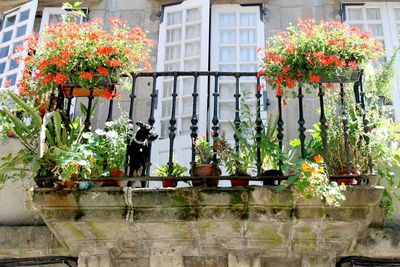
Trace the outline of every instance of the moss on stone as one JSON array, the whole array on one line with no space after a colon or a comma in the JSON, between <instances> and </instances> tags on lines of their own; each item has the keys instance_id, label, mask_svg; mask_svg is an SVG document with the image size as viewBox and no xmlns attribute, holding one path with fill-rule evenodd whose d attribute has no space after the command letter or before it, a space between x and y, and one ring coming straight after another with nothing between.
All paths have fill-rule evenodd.
<instances>
[{"instance_id":1,"label":"moss on stone","mask_svg":"<svg viewBox=\"0 0 400 267\"><path fill-rule=\"evenodd\" d=\"M251 191L254 189L248 188L244 188L242 189L229 192L230 198L230 203L229 201L230 208L229 208L233 215L239 219L243 220L247 220L249 217L249 202Z\"/></svg>"},{"instance_id":2,"label":"moss on stone","mask_svg":"<svg viewBox=\"0 0 400 267\"><path fill-rule=\"evenodd\" d=\"M271 245L276 246L281 246L283 243L283 239L281 235L277 232L277 230L269 228L265 228L257 231L257 237L269 240L270 243L271 241Z\"/></svg>"},{"instance_id":3,"label":"moss on stone","mask_svg":"<svg viewBox=\"0 0 400 267\"><path fill-rule=\"evenodd\" d=\"M176 190L172 196L171 196L175 203L179 208L176 214L178 219L187 221L192 220L197 220L202 217L201 206L202 201L203 203L203 198L199 190Z\"/></svg>"},{"instance_id":4,"label":"moss on stone","mask_svg":"<svg viewBox=\"0 0 400 267\"><path fill-rule=\"evenodd\" d=\"M63 226L63 227L69 234L70 235L76 239L74 240L82 240L87 238L87 237L84 232L77 227L77 226L72 223L65 223Z\"/></svg>"}]
</instances>

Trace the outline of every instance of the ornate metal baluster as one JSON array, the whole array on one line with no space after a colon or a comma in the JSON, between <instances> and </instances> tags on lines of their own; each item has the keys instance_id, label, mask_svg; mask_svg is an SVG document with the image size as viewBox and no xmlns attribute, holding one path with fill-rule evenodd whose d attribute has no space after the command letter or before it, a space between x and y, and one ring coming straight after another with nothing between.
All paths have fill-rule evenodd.
<instances>
[{"instance_id":1,"label":"ornate metal baluster","mask_svg":"<svg viewBox=\"0 0 400 267\"><path fill-rule=\"evenodd\" d=\"M132 84L130 98L130 105L129 116L128 129L126 141L127 146L126 148L125 165L124 163L125 169L124 167L126 177L128 175L129 157L129 146L133 132L133 119L134 103L136 95L135 94L135 90L137 75L133 73L132 78Z\"/></svg>"},{"instance_id":2,"label":"ornate metal baluster","mask_svg":"<svg viewBox=\"0 0 400 267\"><path fill-rule=\"evenodd\" d=\"M132 76L132 81L131 94L129 95L130 99L129 119L133 120L134 104L136 96L135 92L136 90L136 84L137 76L138 75L134 74Z\"/></svg>"},{"instance_id":3,"label":"ornate metal baluster","mask_svg":"<svg viewBox=\"0 0 400 267\"><path fill-rule=\"evenodd\" d=\"M256 95L256 136L257 148L256 152L257 160L256 167L257 165L257 176L261 176L261 166L262 168L261 159L261 151L260 147L261 137L262 126L261 113L261 103L260 103L262 95L259 89L258 90L260 83L260 78L257 77L257 81L256 92L255 97Z\"/></svg>"},{"instance_id":4,"label":"ornate metal baluster","mask_svg":"<svg viewBox=\"0 0 400 267\"><path fill-rule=\"evenodd\" d=\"M90 116L91 118L92 105L94 97L94 89L92 88L89 89L90 93L88 99L87 113L85 121L85 131L90 131L91 121ZM71 87L71 92L69 96L72 95L72 89ZM68 115L69 117L69 114Z\"/></svg>"},{"instance_id":5,"label":"ornate metal baluster","mask_svg":"<svg viewBox=\"0 0 400 267\"><path fill-rule=\"evenodd\" d=\"M305 133L306 129L304 126L305 123L303 111L303 99L304 95L302 93L302 88L300 85L298 88L299 110L299 118L298 122L299 126L298 130L299 132L299 137L301 144L301 155L304 160L305 157Z\"/></svg>"},{"instance_id":6,"label":"ornate metal baluster","mask_svg":"<svg viewBox=\"0 0 400 267\"><path fill-rule=\"evenodd\" d=\"M191 132L192 145L192 149L191 172L192 177L193 175L194 169L196 164L195 161L195 146L194 141L197 140L197 136L198 136L197 132L198 128L197 123L198 123L197 110L197 100L198 96L197 87L199 73L195 71L194 76L194 84L192 96L193 98L193 109L191 121L192 124L190 128Z\"/></svg>"},{"instance_id":7,"label":"ornate metal baluster","mask_svg":"<svg viewBox=\"0 0 400 267\"><path fill-rule=\"evenodd\" d=\"M212 134L213 138L217 138L219 135L219 131L218 133L219 128L218 123L219 125L218 112L218 101L219 93L218 89L219 75L220 75L217 71L214 76L215 76L214 93L213 92L214 102L214 106L212 124L213 124L212 129L213 130ZM213 175L215 175L215 171L217 166L217 157L216 153L214 153L213 158L213 163L212 161L213 169ZM214 152L216 152L214 146Z\"/></svg>"},{"instance_id":8,"label":"ornate metal baluster","mask_svg":"<svg viewBox=\"0 0 400 267\"><path fill-rule=\"evenodd\" d=\"M284 123L282 117L282 96L277 95L278 101L278 109L277 134L279 148L282 154L283 152L283 139L284 135L283 133L284 129L283 127ZM283 164L281 156L278 163L279 169L281 172L282 170L282 166Z\"/></svg>"},{"instance_id":9,"label":"ornate metal baluster","mask_svg":"<svg viewBox=\"0 0 400 267\"><path fill-rule=\"evenodd\" d=\"M235 143L235 148L237 156L239 156L240 145L239 144L239 138L237 133L239 133L240 129L240 122L241 124L239 113L239 109L240 95L241 97L240 90L240 84L239 82L240 74L238 73L235 74L236 84L236 88L234 96L235 98L235 115L234 122L235 128L236 130L234 135Z\"/></svg>"},{"instance_id":10,"label":"ornate metal baluster","mask_svg":"<svg viewBox=\"0 0 400 267\"><path fill-rule=\"evenodd\" d=\"M365 93L363 89L363 70L361 70L358 83L360 91L360 97L362 110L362 114L364 131L364 139L368 149L367 151L368 155L368 161L369 169L371 174L374 174L374 164L372 161L372 159L370 151L370 144L369 146L370 139L368 135L370 131L369 122L367 118L365 100Z\"/></svg>"},{"instance_id":11,"label":"ornate metal baluster","mask_svg":"<svg viewBox=\"0 0 400 267\"><path fill-rule=\"evenodd\" d=\"M109 122L107 121L112 121L113 113L113 103L116 92L115 85L111 85L112 87L112 97L109 101L109 107L108 111L107 120L105 121Z\"/></svg>"},{"instance_id":12,"label":"ornate metal baluster","mask_svg":"<svg viewBox=\"0 0 400 267\"><path fill-rule=\"evenodd\" d=\"M171 113L170 124L169 131L170 129L169 137L170 141L169 148L169 162L167 163L169 167L168 172L168 176L172 176L173 166L173 153L174 141L176 134L175 135L176 127L176 115L175 117L176 109L177 88L177 80L178 74L174 73L173 89L172 98L172 108Z\"/></svg>"},{"instance_id":13,"label":"ornate metal baluster","mask_svg":"<svg viewBox=\"0 0 400 267\"><path fill-rule=\"evenodd\" d=\"M149 125L154 126L155 120L154 115L154 111L156 103L155 102L157 98L158 94L157 92L156 85L158 75L157 73L153 73L153 82L152 93L150 94L151 98L151 106L150 115L148 121ZM151 161L150 163L151 155L151 151L152 145L153 144L149 143L148 148L149 148L149 152L147 156L147 159L145 165L146 170L145 171L145 175L148 176L150 175L150 171Z\"/></svg>"},{"instance_id":14,"label":"ornate metal baluster","mask_svg":"<svg viewBox=\"0 0 400 267\"><path fill-rule=\"evenodd\" d=\"M48 111L50 112L54 111L54 104L55 96L54 89L53 89L50 95L49 102L49 107Z\"/></svg>"},{"instance_id":15,"label":"ornate metal baluster","mask_svg":"<svg viewBox=\"0 0 400 267\"><path fill-rule=\"evenodd\" d=\"M344 84L340 82L340 92L341 102L342 114L343 130L344 142L345 150L345 154L348 172L350 174L351 174L352 162L350 158L350 148L348 138L348 130L349 132L348 124L347 119L348 121L348 116L346 110L345 99Z\"/></svg>"},{"instance_id":16,"label":"ornate metal baluster","mask_svg":"<svg viewBox=\"0 0 400 267\"><path fill-rule=\"evenodd\" d=\"M327 139L327 126L326 124L327 120L325 115L324 100L324 96L325 94L324 89L321 83L319 85L319 92L318 94L320 102L320 123L321 137L323 145L323 148L322 155L327 165L328 163L326 158L327 152L327 146L328 148Z\"/></svg>"},{"instance_id":17,"label":"ornate metal baluster","mask_svg":"<svg viewBox=\"0 0 400 267\"><path fill-rule=\"evenodd\" d=\"M64 94L61 86L58 86L58 93L56 101L57 101L56 104L56 110L64 110Z\"/></svg>"},{"instance_id":18,"label":"ornate metal baluster","mask_svg":"<svg viewBox=\"0 0 400 267\"><path fill-rule=\"evenodd\" d=\"M67 109L66 111L68 123L69 121L71 109L72 101L73 97L74 99L73 92L74 87L72 85L69 92L69 94L67 96Z\"/></svg>"}]
</instances>

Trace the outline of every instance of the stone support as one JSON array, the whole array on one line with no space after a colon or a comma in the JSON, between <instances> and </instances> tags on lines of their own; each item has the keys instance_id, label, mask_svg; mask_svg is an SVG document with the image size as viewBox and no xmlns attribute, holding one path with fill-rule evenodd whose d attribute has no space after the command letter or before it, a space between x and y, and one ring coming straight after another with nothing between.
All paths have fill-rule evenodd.
<instances>
[{"instance_id":1,"label":"stone support","mask_svg":"<svg viewBox=\"0 0 400 267\"><path fill-rule=\"evenodd\" d=\"M100 267L98 266L107 267L113 267L114 265L112 259L111 253L108 251L96 251L94 252L82 252L79 254L78 263L78 267Z\"/></svg>"},{"instance_id":2,"label":"stone support","mask_svg":"<svg viewBox=\"0 0 400 267\"><path fill-rule=\"evenodd\" d=\"M234 252L230 251L228 255L228 267L261 267L261 257L258 255L254 255L250 256L250 254L245 252Z\"/></svg>"},{"instance_id":3,"label":"stone support","mask_svg":"<svg viewBox=\"0 0 400 267\"><path fill-rule=\"evenodd\" d=\"M157 267L161 266L166 267L184 267L184 263L183 256L179 254L171 255L172 254L166 255L159 254L155 255L151 255L150 258L150 267Z\"/></svg>"},{"instance_id":4,"label":"stone support","mask_svg":"<svg viewBox=\"0 0 400 267\"><path fill-rule=\"evenodd\" d=\"M320 252L309 254L304 254L301 260L301 267L334 267L335 265L335 253L330 251L331 252L324 252L318 253Z\"/></svg>"}]
</instances>

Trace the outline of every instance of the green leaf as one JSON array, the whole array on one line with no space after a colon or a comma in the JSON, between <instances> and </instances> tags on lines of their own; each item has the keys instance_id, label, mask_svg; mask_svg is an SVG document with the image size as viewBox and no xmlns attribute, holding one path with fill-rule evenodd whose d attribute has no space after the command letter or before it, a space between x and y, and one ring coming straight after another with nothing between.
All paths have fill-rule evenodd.
<instances>
[{"instance_id":1,"label":"green leaf","mask_svg":"<svg viewBox=\"0 0 400 267\"><path fill-rule=\"evenodd\" d=\"M22 99L11 91L7 91L7 92L12 99L20 106L32 117L34 125L33 123L33 125L35 128L39 128L42 124L42 120L40 116L36 110L35 110Z\"/></svg>"}]
</instances>

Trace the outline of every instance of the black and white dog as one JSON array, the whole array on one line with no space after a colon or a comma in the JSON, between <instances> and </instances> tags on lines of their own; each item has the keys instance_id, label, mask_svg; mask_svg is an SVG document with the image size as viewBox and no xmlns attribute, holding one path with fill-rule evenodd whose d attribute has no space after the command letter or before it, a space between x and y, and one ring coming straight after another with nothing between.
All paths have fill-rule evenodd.
<instances>
[{"instance_id":1,"label":"black and white dog","mask_svg":"<svg viewBox=\"0 0 400 267\"><path fill-rule=\"evenodd\" d=\"M145 163L150 161L149 156L149 144L158 138L158 134L156 133L154 129L151 125L140 122L136 122L136 125L139 126L138 130L132 137L130 141L128 146L129 168L129 177L139 177L145 175L146 167ZM147 184L147 182L143 181L139 184L138 182L129 182L127 186L136 187L145 187ZM133 129L133 122L130 122L130 128Z\"/></svg>"}]
</instances>

